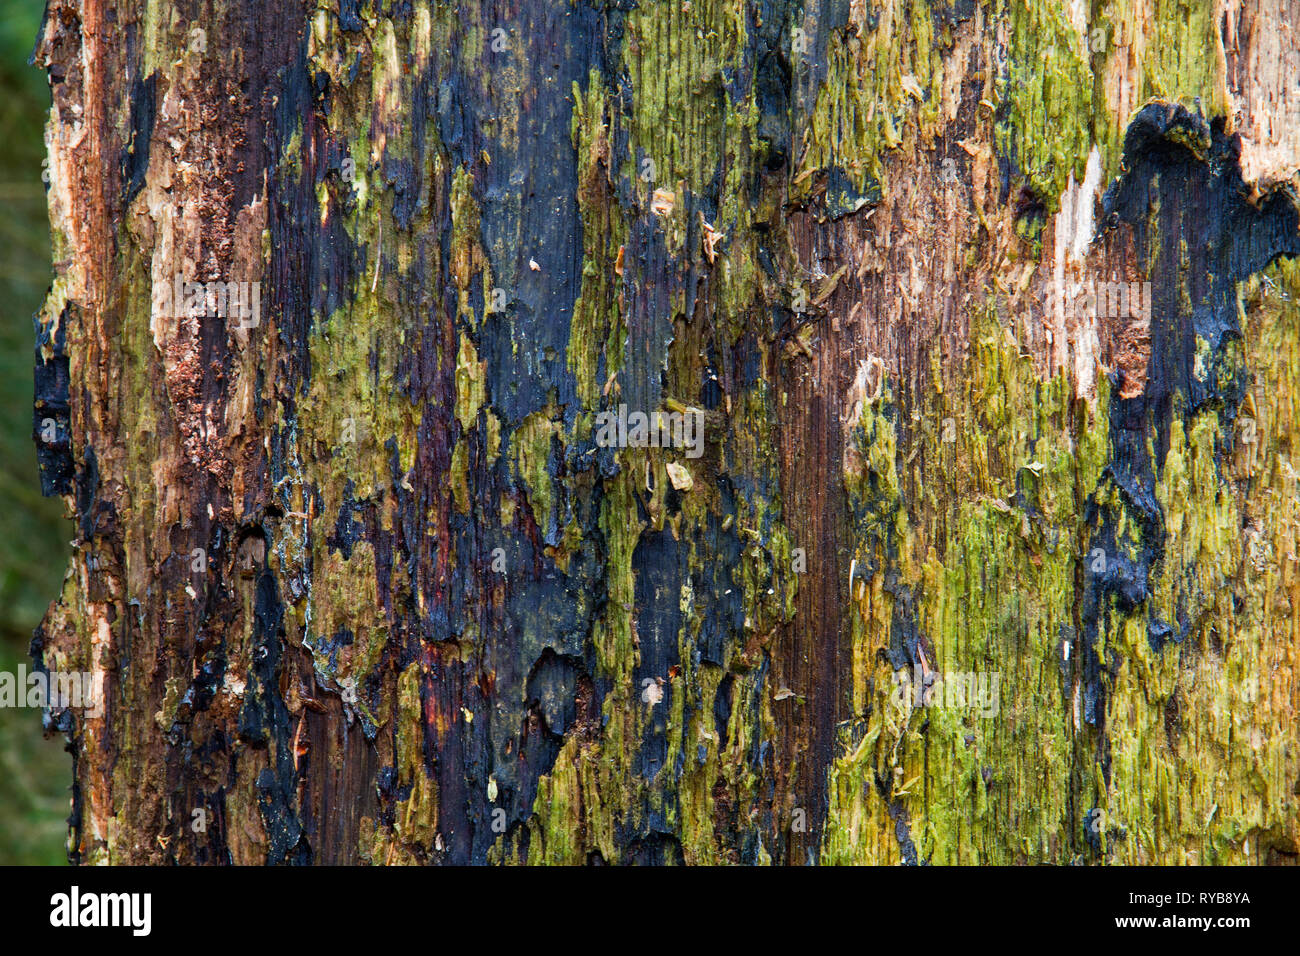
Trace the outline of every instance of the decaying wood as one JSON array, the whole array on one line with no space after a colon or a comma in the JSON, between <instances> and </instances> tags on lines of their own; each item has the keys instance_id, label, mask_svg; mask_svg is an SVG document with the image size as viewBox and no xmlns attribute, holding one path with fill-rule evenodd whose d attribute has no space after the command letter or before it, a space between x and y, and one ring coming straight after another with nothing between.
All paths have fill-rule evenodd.
<instances>
[{"instance_id":1,"label":"decaying wood","mask_svg":"<svg viewBox=\"0 0 1300 956\"><path fill-rule=\"evenodd\" d=\"M181 3L50 0L35 59L51 79L49 200L57 275L38 322L36 418L58 417L72 442L38 444L45 492L66 498L77 541L69 573L32 646L43 667L105 674L106 712L50 715L75 743L72 859L129 863L1293 862L1300 851L1298 488L1291 439L1300 392L1299 5L1295 0L1134 1L1090 6L1049 0L553 3L379 5L359 0ZM702 415L704 449L602 445L596 416L620 410ZM964 680L993 698L953 698Z\"/></svg>"}]
</instances>

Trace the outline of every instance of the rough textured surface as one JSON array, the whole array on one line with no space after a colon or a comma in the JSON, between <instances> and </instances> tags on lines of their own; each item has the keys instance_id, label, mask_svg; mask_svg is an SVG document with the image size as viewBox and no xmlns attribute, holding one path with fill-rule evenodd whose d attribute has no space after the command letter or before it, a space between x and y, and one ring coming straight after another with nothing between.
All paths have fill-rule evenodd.
<instances>
[{"instance_id":1,"label":"rough textured surface","mask_svg":"<svg viewBox=\"0 0 1300 956\"><path fill-rule=\"evenodd\" d=\"M64 587L32 644L44 667L106 672L106 715L50 714L74 739L73 860L142 863L1293 862L1300 851L1296 548L1300 503L1291 439L1300 387L1300 274L1295 5L1282 0L1087 4L1039 0L500 2L50 0L36 55L54 90L48 133L56 279L37 324L37 413L67 416L72 442L40 449L44 491L66 497L78 539ZM595 416L619 408L705 412L705 451L600 446ZM260 282L260 321L253 327L166 307L175 275L189 282ZM896 700L896 674L997 676L996 714Z\"/></svg>"}]
</instances>

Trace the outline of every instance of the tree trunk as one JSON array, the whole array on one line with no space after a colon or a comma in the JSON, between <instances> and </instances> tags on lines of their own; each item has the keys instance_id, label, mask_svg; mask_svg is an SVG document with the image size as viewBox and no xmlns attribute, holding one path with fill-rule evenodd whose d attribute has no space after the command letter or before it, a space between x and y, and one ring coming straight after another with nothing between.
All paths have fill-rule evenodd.
<instances>
[{"instance_id":1,"label":"tree trunk","mask_svg":"<svg viewBox=\"0 0 1300 956\"><path fill-rule=\"evenodd\" d=\"M56 278L38 320L36 422L44 491L65 497L78 539L63 589L32 643L41 666L104 675L105 709L50 713L74 743L73 861L119 863L807 863L1269 863L1296 860L1300 779L1300 482L1290 457L1300 378L1299 90L1300 0L1135 0L1090 6L1053 0L739 0L441 3L362 0L50 0L35 59L51 77L50 200ZM676 415L672 447L638 447L635 413Z\"/></svg>"}]
</instances>

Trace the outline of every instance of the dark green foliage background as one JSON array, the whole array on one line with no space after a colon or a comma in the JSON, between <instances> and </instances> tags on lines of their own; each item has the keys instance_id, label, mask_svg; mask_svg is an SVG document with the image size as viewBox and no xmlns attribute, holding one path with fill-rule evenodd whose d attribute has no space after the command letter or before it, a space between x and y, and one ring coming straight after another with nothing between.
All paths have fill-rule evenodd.
<instances>
[{"instance_id":1,"label":"dark green foliage background","mask_svg":"<svg viewBox=\"0 0 1300 956\"><path fill-rule=\"evenodd\" d=\"M21 662L30 666L27 645L49 601L57 595L68 557L72 526L63 520L61 501L41 498L32 436L33 352L33 313L39 309L51 278L48 223L42 181L43 129L50 98L43 73L28 64L43 10L42 0L0 0L0 246L4 251L0 280L0 671L13 671ZM39 710L0 708L0 864L48 864L65 862L64 845L71 768L60 734L44 740Z\"/></svg>"}]
</instances>

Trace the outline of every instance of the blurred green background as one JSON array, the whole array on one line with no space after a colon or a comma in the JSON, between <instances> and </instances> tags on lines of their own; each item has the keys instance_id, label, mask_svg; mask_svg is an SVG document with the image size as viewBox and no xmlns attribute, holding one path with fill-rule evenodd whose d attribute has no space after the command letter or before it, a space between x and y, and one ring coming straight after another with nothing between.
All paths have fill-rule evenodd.
<instances>
[{"instance_id":1,"label":"blurred green background","mask_svg":"<svg viewBox=\"0 0 1300 956\"><path fill-rule=\"evenodd\" d=\"M0 279L0 671L14 671L21 662L31 667L28 649L32 631L59 590L70 551L73 526L63 518L63 502L41 497L32 433L34 314L39 309L52 277L48 223L42 179L43 131L50 100L44 72L28 65L43 11L43 0L0 0L0 247L5 251ZM70 811L71 757L65 753L62 734L45 739L39 710L0 707L0 864L65 864L66 819Z\"/></svg>"}]
</instances>

